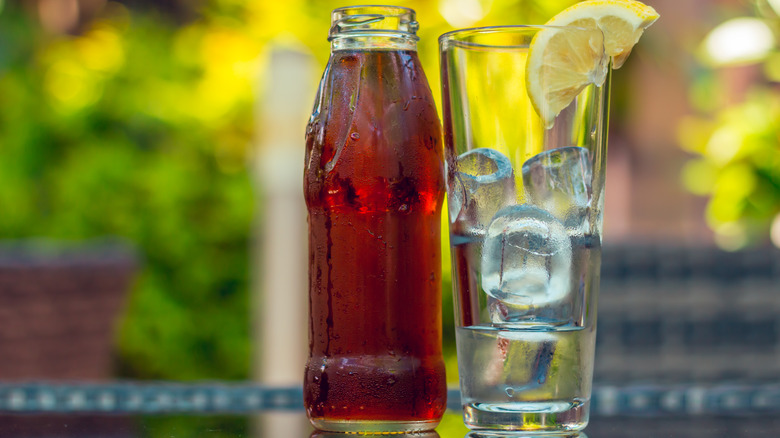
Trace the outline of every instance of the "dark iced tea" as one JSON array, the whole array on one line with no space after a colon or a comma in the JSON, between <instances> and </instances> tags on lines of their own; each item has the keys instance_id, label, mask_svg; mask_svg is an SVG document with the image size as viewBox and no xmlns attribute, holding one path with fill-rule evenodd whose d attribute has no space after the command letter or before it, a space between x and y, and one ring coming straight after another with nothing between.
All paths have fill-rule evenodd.
<instances>
[{"instance_id":1,"label":"dark iced tea","mask_svg":"<svg viewBox=\"0 0 780 438\"><path fill-rule=\"evenodd\" d=\"M433 429L444 412L446 401L445 375L441 349L441 290L440 217L444 188L440 125L431 93L415 51L397 50L340 50L333 53L322 81L306 140L305 196L309 214L309 299L310 307L309 358L305 372L304 395L306 409L315 426L329 428L338 422L395 423L413 425L412 429Z\"/></svg>"}]
</instances>

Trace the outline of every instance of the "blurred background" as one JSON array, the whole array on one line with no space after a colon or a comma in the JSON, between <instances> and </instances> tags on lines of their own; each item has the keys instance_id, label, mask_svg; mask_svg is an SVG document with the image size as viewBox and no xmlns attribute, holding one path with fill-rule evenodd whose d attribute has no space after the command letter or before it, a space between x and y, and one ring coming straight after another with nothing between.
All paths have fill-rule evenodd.
<instances>
[{"instance_id":1,"label":"blurred background","mask_svg":"<svg viewBox=\"0 0 780 438\"><path fill-rule=\"evenodd\" d=\"M327 0L0 0L0 319L0 380L97 380L126 379L183 380L257 380L277 384L297 384L302 373L306 327L305 209L302 198L303 137L316 86L329 54L328 32L330 9L359 2ZM770 364L760 377L777 376L780 329L780 264L777 253L780 242L780 0L647 0L661 15L613 79L605 225L603 322L614 330L600 329L600 344L613 346L596 378L637 377L619 361L636 351L636 367L665 350L672 358L662 364L689 378L745 371L731 368L702 371L683 355L687 345L747 344L768 352ZM437 36L458 27L545 22L573 0L410 0L399 4L416 9L421 24L419 53L437 100L439 96ZM678 327L662 318L696 308L710 316L742 304L761 315L728 325ZM448 242L444 241L445 348L451 385L456 383ZM683 339L671 346L657 339L678 333ZM608 317L624 315L634 308L634 322ZM719 351L702 353L707 364Z\"/></svg>"}]
</instances>

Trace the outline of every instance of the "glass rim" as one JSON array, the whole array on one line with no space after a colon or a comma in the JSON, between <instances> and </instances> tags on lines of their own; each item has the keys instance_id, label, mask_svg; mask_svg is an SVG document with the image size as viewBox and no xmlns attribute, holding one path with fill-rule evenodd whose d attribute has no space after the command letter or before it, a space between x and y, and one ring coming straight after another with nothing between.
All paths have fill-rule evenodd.
<instances>
[{"instance_id":1,"label":"glass rim","mask_svg":"<svg viewBox=\"0 0 780 438\"><path fill-rule=\"evenodd\" d=\"M440 35L438 39L439 45L443 49L445 43L450 43L455 46L464 48L503 49L515 49L527 48L527 45L488 44L469 42L459 38L466 35L482 35L498 33L508 34L519 33L523 31L534 30L539 31L547 29L560 29L558 30L570 29L588 31L600 31L599 29L583 28L583 27L567 25L562 26L558 25L499 25L497 26L490 26L466 28L453 30Z\"/></svg>"}]
</instances>

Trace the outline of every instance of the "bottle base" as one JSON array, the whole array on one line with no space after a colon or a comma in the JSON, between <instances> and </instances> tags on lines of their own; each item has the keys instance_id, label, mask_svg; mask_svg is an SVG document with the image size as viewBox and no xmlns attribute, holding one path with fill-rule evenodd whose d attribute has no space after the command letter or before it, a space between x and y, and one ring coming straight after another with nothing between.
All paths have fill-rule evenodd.
<instances>
[{"instance_id":1,"label":"bottle base","mask_svg":"<svg viewBox=\"0 0 780 438\"><path fill-rule=\"evenodd\" d=\"M321 431L349 433L395 433L431 431L438 426L440 420L396 421L368 420L344 420L317 418L310 418L310 421L314 428Z\"/></svg>"},{"instance_id":2,"label":"bottle base","mask_svg":"<svg viewBox=\"0 0 780 438\"><path fill-rule=\"evenodd\" d=\"M585 428L589 420L589 400L583 403L547 402L479 403L471 403L464 405L464 421L467 427L474 430L488 429L489 430L518 431L543 434L556 433L576 432Z\"/></svg>"}]
</instances>

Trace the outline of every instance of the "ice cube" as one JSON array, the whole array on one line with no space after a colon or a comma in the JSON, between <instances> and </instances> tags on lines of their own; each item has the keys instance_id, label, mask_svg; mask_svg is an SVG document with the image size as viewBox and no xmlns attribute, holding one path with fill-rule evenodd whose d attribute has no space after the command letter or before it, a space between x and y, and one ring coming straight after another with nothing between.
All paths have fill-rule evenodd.
<instances>
[{"instance_id":1,"label":"ice cube","mask_svg":"<svg viewBox=\"0 0 780 438\"><path fill-rule=\"evenodd\" d=\"M503 309L510 309L513 317L525 309L528 313L536 307L553 303L565 297L569 288L572 253L571 241L562 223L546 211L531 205L523 204L506 207L498 212L488 228L482 249L481 268L481 284L484 291L491 297L506 305ZM500 313L501 306L489 306L492 321L506 319Z\"/></svg>"},{"instance_id":2,"label":"ice cube","mask_svg":"<svg viewBox=\"0 0 780 438\"><path fill-rule=\"evenodd\" d=\"M458 217L463 208L465 193L463 184L457 174L448 180L447 201L449 213L449 218L453 223Z\"/></svg>"},{"instance_id":3,"label":"ice cube","mask_svg":"<svg viewBox=\"0 0 780 438\"><path fill-rule=\"evenodd\" d=\"M464 234L475 235L483 235L495 213L503 207L514 203L516 198L515 190L514 173L509 159L498 151L488 148L477 148L464 153L458 157L455 171L449 181L450 207L450 219L454 222L461 222L464 229L458 231Z\"/></svg>"},{"instance_id":4,"label":"ice cube","mask_svg":"<svg viewBox=\"0 0 780 438\"><path fill-rule=\"evenodd\" d=\"M590 202L592 193L591 185L592 171L588 150L581 147L563 147L546 151L536 155L527 160L522 166L523 182L530 203L553 214L557 218L570 230L577 234L585 234L589 228L588 222Z\"/></svg>"}]
</instances>

